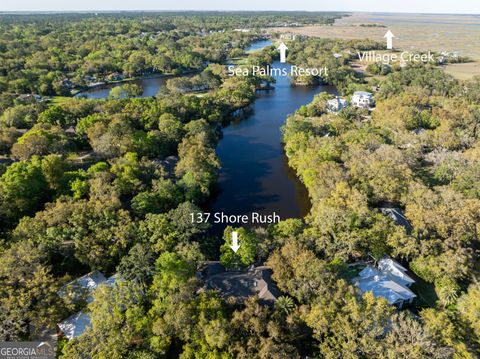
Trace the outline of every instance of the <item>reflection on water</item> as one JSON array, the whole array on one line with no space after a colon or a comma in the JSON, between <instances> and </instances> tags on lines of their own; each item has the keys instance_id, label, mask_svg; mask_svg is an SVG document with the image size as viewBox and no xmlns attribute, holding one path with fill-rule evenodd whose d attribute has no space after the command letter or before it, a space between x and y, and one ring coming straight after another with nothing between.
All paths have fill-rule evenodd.
<instances>
[{"instance_id":1,"label":"reflection on water","mask_svg":"<svg viewBox=\"0 0 480 359\"><path fill-rule=\"evenodd\" d=\"M172 78L174 76L167 76L157 75L159 76L154 76L129 82L140 85L143 89L143 93L141 97L148 97L155 96L159 91L165 84L168 78ZM94 99L103 99L107 98L112 88L117 87L122 85L122 83L116 83L112 84L108 84L92 88L81 92L76 96ZM258 50L263 48L272 44L271 40L261 40L253 43L244 50L248 52ZM192 74L188 74L187 76L192 76Z\"/></svg>"},{"instance_id":2,"label":"reflection on water","mask_svg":"<svg viewBox=\"0 0 480 359\"><path fill-rule=\"evenodd\" d=\"M303 216L309 212L310 205L305 187L298 180L293 172L288 166L281 141L281 135L280 128L284 123L288 115L293 113L302 105L311 102L315 94L324 91L335 92L332 87L291 87L289 77L276 77L275 90L267 91L259 93L252 107L252 112L240 121L233 122L223 130L223 138L216 149L222 164L219 181L219 192L212 202L209 209L212 212L224 212L230 214L245 214L249 215L253 212L268 214L275 212L283 219ZM271 67L278 68L286 68L289 74L289 65L276 62ZM224 229L224 225L216 224L213 231L218 233Z\"/></svg>"},{"instance_id":3,"label":"reflection on water","mask_svg":"<svg viewBox=\"0 0 480 359\"><path fill-rule=\"evenodd\" d=\"M135 80L128 83L139 84L143 89L143 93L142 97L148 97L155 96L158 92L165 84L168 77L162 76L155 77L151 77L137 80ZM121 82L116 84L112 84L96 87L82 92L77 95L78 96L84 97L92 99L102 99L107 98L112 88L123 85Z\"/></svg>"},{"instance_id":4,"label":"reflection on water","mask_svg":"<svg viewBox=\"0 0 480 359\"><path fill-rule=\"evenodd\" d=\"M332 87L291 87L289 77L276 76L275 90L260 92L249 110L241 120L234 121L223 130L223 137L217 146L217 152L222 164L219 180L218 191L208 207L209 212L224 212L229 215L248 214L258 212L264 216L275 212L283 219L303 216L309 212L310 204L306 190L289 166L282 146L280 128L284 123L288 115L293 113L302 105L311 102L315 94L322 91L335 92ZM134 81L142 86L144 90L143 97L156 95L167 79L158 77ZM81 94L91 98L107 98L111 88L120 85L116 84L90 90ZM246 51L258 50L272 43L268 40L262 40L251 45ZM290 65L274 62L272 68L286 69L288 74ZM222 232L225 225L216 224L212 230L215 234Z\"/></svg>"},{"instance_id":5,"label":"reflection on water","mask_svg":"<svg viewBox=\"0 0 480 359\"><path fill-rule=\"evenodd\" d=\"M245 51L248 52L259 50L271 45L272 45L272 41L268 40L260 40L262 41L257 41L253 43L248 47L247 47Z\"/></svg>"}]
</instances>

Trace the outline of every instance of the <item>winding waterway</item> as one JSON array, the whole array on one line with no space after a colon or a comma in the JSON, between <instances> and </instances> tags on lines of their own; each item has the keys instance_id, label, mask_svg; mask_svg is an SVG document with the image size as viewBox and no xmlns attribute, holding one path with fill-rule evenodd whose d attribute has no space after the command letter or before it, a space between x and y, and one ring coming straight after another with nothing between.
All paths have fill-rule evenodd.
<instances>
[{"instance_id":1,"label":"winding waterway","mask_svg":"<svg viewBox=\"0 0 480 359\"><path fill-rule=\"evenodd\" d=\"M276 81L274 90L259 92L250 112L247 116L232 123L223 130L223 137L217 147L217 153L222 164L219 181L219 193L211 202L209 210L213 212L223 212L233 215L246 215L251 216L251 212L257 212L263 215L278 214L282 220L288 218L296 218L306 215L310 209L310 203L306 189L296 176L293 170L289 167L281 139L281 128L289 114L294 113L299 107L310 102L316 94L322 91L335 92L333 87L291 87L290 78L285 76L274 76ZM256 50L271 44L268 40L253 44L249 50ZM290 65L277 62L272 63L272 68L284 69L290 73ZM225 225L217 224L214 232L221 231Z\"/></svg>"},{"instance_id":2,"label":"winding waterway","mask_svg":"<svg viewBox=\"0 0 480 359\"><path fill-rule=\"evenodd\" d=\"M217 147L217 152L222 164L219 181L219 192L210 205L210 212L223 212L236 215L244 214L249 215L253 212L257 212L263 215L268 215L274 212L282 219L300 217L308 213L310 206L308 195L305 188L288 165L281 140L281 127L284 123L288 115L293 113L301 106L310 102L316 94L322 91L334 92L334 88L326 87L292 87L288 77L276 76L275 90L258 93L256 101L252 105L252 111L246 117L232 123L223 130L223 137ZM271 68L285 68L289 72L290 65L274 62Z\"/></svg>"},{"instance_id":3,"label":"winding waterway","mask_svg":"<svg viewBox=\"0 0 480 359\"><path fill-rule=\"evenodd\" d=\"M240 119L233 121L223 129L223 136L216 149L222 165L217 192L206 210L213 212L223 212L228 215L249 215L254 212L266 215L276 213L282 219L300 217L308 213L310 204L306 189L288 165L281 140L281 127L289 114L293 113L301 106L310 102L316 94L322 91L334 92L333 87L292 87L288 76L274 76L276 81L274 90L259 92L249 112ZM165 83L165 78L148 78L135 81L144 87L143 97L154 96ZM90 98L107 98L111 87L91 89L83 94ZM259 41L250 46L246 51L253 51L271 45L271 41ZM290 65L276 61L270 67L279 69L284 68L289 73ZM213 232L220 233L226 225L214 224Z\"/></svg>"},{"instance_id":4,"label":"winding waterway","mask_svg":"<svg viewBox=\"0 0 480 359\"><path fill-rule=\"evenodd\" d=\"M155 96L161 88L165 86L166 81L174 76L166 75L168 76L161 75L153 76L131 81L129 83L137 84L141 86L143 90L143 93L141 97L148 97ZM92 99L107 99L112 88L123 85L120 81L117 83L113 83L101 85L79 92L76 96ZM270 40L262 40L252 43L246 50L246 52L256 51L272 44ZM191 75L183 75L186 76L193 76Z\"/></svg>"},{"instance_id":5,"label":"winding waterway","mask_svg":"<svg viewBox=\"0 0 480 359\"><path fill-rule=\"evenodd\" d=\"M158 92L165 84L167 79L172 77L164 76L151 76L153 77L142 78L144 79L133 80L129 83L139 84L143 89L143 93L141 97L150 97L155 96ZM81 97L92 99L103 99L108 98L110 92L112 88L123 85L120 81L119 83L107 84L91 88L87 90L79 92L76 96Z\"/></svg>"}]
</instances>

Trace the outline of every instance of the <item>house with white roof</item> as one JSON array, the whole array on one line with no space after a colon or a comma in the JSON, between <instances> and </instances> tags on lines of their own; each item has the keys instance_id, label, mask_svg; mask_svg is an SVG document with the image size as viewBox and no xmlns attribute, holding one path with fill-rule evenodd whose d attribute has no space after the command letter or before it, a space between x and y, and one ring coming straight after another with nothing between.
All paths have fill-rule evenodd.
<instances>
[{"instance_id":1,"label":"house with white roof","mask_svg":"<svg viewBox=\"0 0 480 359\"><path fill-rule=\"evenodd\" d=\"M415 282L411 277L406 274L407 270L397 262L390 258L384 258L378 262L377 267L369 265L362 270L357 277L353 279L353 284L358 287L361 293L372 292L375 297L384 297L391 305L395 305L400 308L406 303L411 303L416 296L408 287Z\"/></svg>"},{"instance_id":2,"label":"house with white roof","mask_svg":"<svg viewBox=\"0 0 480 359\"><path fill-rule=\"evenodd\" d=\"M66 299L70 298L75 304L82 300L86 300L87 303L91 303L93 300L93 293L96 288L107 280L105 276L99 271L95 271L87 274L68 283L61 288L57 293L61 298Z\"/></svg>"},{"instance_id":3,"label":"house with white roof","mask_svg":"<svg viewBox=\"0 0 480 359\"><path fill-rule=\"evenodd\" d=\"M327 103L327 111L331 113L336 113L347 107L348 107L348 103L346 100L339 97L336 97L336 98L328 100Z\"/></svg>"},{"instance_id":4,"label":"house with white roof","mask_svg":"<svg viewBox=\"0 0 480 359\"><path fill-rule=\"evenodd\" d=\"M375 107L375 100L372 93L363 91L356 91L351 98L351 102L353 106L360 108L364 108L369 109Z\"/></svg>"},{"instance_id":5,"label":"house with white roof","mask_svg":"<svg viewBox=\"0 0 480 359\"><path fill-rule=\"evenodd\" d=\"M57 293L60 297L65 299L69 297L78 303L80 300L85 299L88 304L94 301L93 295L95 290L102 284L109 286L114 286L119 279L118 274L115 274L108 278L106 278L100 271L95 271L76 279L62 287ZM82 310L70 316L59 323L57 325L66 338L71 339L80 336L90 325L91 319L90 314L87 310Z\"/></svg>"},{"instance_id":6,"label":"house with white roof","mask_svg":"<svg viewBox=\"0 0 480 359\"><path fill-rule=\"evenodd\" d=\"M378 262L377 266L380 271L386 272L391 276L397 279L397 281L404 285L408 287L416 282L407 274L406 275L407 269L402 266L397 262L390 258L384 258Z\"/></svg>"},{"instance_id":7,"label":"house with white roof","mask_svg":"<svg viewBox=\"0 0 480 359\"><path fill-rule=\"evenodd\" d=\"M90 326L91 322L91 318L88 312L81 311L72 315L61 322L57 324L60 330L68 340L75 338L79 336Z\"/></svg>"}]
</instances>

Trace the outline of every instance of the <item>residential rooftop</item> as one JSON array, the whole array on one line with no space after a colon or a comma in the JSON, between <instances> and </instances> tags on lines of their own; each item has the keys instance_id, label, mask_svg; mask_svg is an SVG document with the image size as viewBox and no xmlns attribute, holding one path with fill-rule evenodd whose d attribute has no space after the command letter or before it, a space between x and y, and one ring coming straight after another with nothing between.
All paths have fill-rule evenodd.
<instances>
[{"instance_id":1,"label":"residential rooftop","mask_svg":"<svg viewBox=\"0 0 480 359\"><path fill-rule=\"evenodd\" d=\"M393 219L396 224L402 226L406 229L407 233L411 232L413 228L401 209L397 207L382 207L378 209L382 212L381 213Z\"/></svg>"},{"instance_id":2,"label":"residential rooftop","mask_svg":"<svg viewBox=\"0 0 480 359\"><path fill-rule=\"evenodd\" d=\"M95 271L76 279L62 287L58 292L58 295L63 298L74 295L74 300L79 300L82 294L86 294L86 300L88 304L94 301L93 294L99 285L104 284L108 286L113 286L119 280L119 275L115 274L108 278L106 278L100 271ZM82 310L70 316L59 323L57 325L60 330L64 334L66 338L71 339L80 336L90 325L91 318L90 313L86 310Z\"/></svg>"},{"instance_id":3,"label":"residential rooftop","mask_svg":"<svg viewBox=\"0 0 480 359\"><path fill-rule=\"evenodd\" d=\"M383 297L391 304L401 307L406 303L410 303L416 296L408 287L415 282L407 273L407 269L394 260L388 257L379 261L376 267L369 265L362 270L357 277L353 279L353 284L358 287L361 293L372 292L375 297Z\"/></svg>"},{"instance_id":4,"label":"residential rooftop","mask_svg":"<svg viewBox=\"0 0 480 359\"><path fill-rule=\"evenodd\" d=\"M100 284L104 283L107 279L102 273L98 271L94 271L89 273L70 282L63 286L57 293L62 298L70 297L77 302L84 298L88 303L93 302L93 292Z\"/></svg>"},{"instance_id":5,"label":"residential rooftop","mask_svg":"<svg viewBox=\"0 0 480 359\"><path fill-rule=\"evenodd\" d=\"M251 296L258 296L262 304L273 305L274 301L281 295L271 276L271 269L265 266L254 267L244 270L227 270L218 262L208 262L202 272L202 278L205 284L204 289L213 290L217 290L223 298L235 297L238 300L242 301Z\"/></svg>"},{"instance_id":6,"label":"residential rooftop","mask_svg":"<svg viewBox=\"0 0 480 359\"><path fill-rule=\"evenodd\" d=\"M81 311L72 315L61 322L57 324L60 330L62 331L66 338L70 340L79 336L90 326L91 322L91 315L87 312Z\"/></svg>"}]
</instances>

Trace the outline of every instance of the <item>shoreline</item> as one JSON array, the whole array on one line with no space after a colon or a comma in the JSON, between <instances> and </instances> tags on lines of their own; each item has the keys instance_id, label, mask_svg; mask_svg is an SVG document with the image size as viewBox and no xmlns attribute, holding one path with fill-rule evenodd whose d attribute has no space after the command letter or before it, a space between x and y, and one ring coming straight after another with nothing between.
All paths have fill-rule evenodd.
<instances>
[{"instance_id":1,"label":"shoreline","mask_svg":"<svg viewBox=\"0 0 480 359\"><path fill-rule=\"evenodd\" d=\"M192 70L184 72L179 74L167 73L169 74L161 73L154 73L147 75L140 76L116 81L111 81L87 87L72 94L71 98L80 97L82 93L86 93L90 90L102 88L116 87L116 86L136 81L140 81L144 80L160 78L172 78L186 76L201 72L203 69L201 70Z\"/></svg>"}]
</instances>

